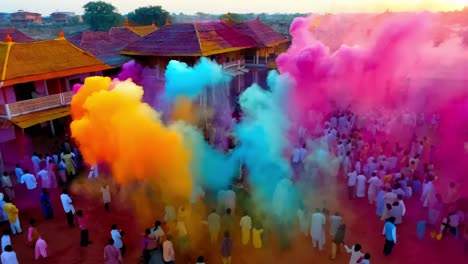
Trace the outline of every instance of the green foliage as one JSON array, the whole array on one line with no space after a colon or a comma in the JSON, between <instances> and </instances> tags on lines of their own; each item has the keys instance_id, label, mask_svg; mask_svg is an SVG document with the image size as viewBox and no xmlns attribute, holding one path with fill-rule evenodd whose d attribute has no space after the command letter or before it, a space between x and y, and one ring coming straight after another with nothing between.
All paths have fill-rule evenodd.
<instances>
[{"instance_id":1,"label":"green foliage","mask_svg":"<svg viewBox=\"0 0 468 264\"><path fill-rule=\"evenodd\" d=\"M95 2L89 2L83 6L84 10L83 21L88 24L91 30L96 31L108 31L112 27L117 25L123 22L124 18L118 13L116 8L112 5L102 1L97 1Z\"/></svg>"},{"instance_id":2,"label":"green foliage","mask_svg":"<svg viewBox=\"0 0 468 264\"><path fill-rule=\"evenodd\" d=\"M236 22L243 22L245 19L243 15L235 13L230 13L231 19ZM220 16L224 19L227 19L227 14Z\"/></svg>"},{"instance_id":3,"label":"green foliage","mask_svg":"<svg viewBox=\"0 0 468 264\"><path fill-rule=\"evenodd\" d=\"M79 18L77 16L73 16L68 19L68 24L72 25L76 25L80 24Z\"/></svg>"},{"instance_id":4,"label":"green foliage","mask_svg":"<svg viewBox=\"0 0 468 264\"><path fill-rule=\"evenodd\" d=\"M128 19L138 24L143 25L151 25L153 22L159 26L161 26L165 25L166 20L169 16L169 12L165 10L160 6L149 6L145 7L141 7L128 14Z\"/></svg>"}]
</instances>

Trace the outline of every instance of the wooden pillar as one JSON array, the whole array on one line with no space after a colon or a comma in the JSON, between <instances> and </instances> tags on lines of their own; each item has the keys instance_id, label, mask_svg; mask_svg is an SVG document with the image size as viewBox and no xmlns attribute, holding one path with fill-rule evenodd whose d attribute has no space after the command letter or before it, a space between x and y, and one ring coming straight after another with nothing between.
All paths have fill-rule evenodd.
<instances>
[{"instance_id":1,"label":"wooden pillar","mask_svg":"<svg viewBox=\"0 0 468 264\"><path fill-rule=\"evenodd\" d=\"M46 95L47 97L49 94L47 82L46 80L42 81L44 82L44 87Z\"/></svg>"},{"instance_id":2,"label":"wooden pillar","mask_svg":"<svg viewBox=\"0 0 468 264\"><path fill-rule=\"evenodd\" d=\"M49 123L51 130L52 135L55 136L56 134L54 125L53 120L50 120Z\"/></svg>"},{"instance_id":3,"label":"wooden pillar","mask_svg":"<svg viewBox=\"0 0 468 264\"><path fill-rule=\"evenodd\" d=\"M14 125L15 139L16 146L18 150L18 154L21 161L23 161L25 160L26 150L25 138L24 129L16 125Z\"/></svg>"},{"instance_id":4,"label":"wooden pillar","mask_svg":"<svg viewBox=\"0 0 468 264\"><path fill-rule=\"evenodd\" d=\"M8 101L5 89L7 87L2 87L0 84L0 89L2 90L2 94L4 99L4 103L5 105L8 104Z\"/></svg>"}]
</instances>

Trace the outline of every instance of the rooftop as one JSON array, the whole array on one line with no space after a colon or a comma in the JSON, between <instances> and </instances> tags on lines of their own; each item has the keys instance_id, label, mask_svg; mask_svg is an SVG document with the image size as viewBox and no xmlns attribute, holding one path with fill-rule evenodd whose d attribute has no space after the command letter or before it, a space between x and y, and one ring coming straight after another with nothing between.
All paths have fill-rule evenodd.
<instances>
[{"instance_id":1,"label":"rooftop","mask_svg":"<svg viewBox=\"0 0 468 264\"><path fill-rule=\"evenodd\" d=\"M232 28L221 22L205 22L203 23L191 23L169 24L129 45L122 51L122 54L133 55L166 56L210 56L216 54L248 48L255 46L255 41L249 37L242 34Z\"/></svg>"},{"instance_id":2,"label":"rooftop","mask_svg":"<svg viewBox=\"0 0 468 264\"><path fill-rule=\"evenodd\" d=\"M30 42L35 41L34 39L28 36L22 32L13 27L8 27L10 28L0 28L0 41L5 41L7 37L7 34L9 34L13 42Z\"/></svg>"},{"instance_id":3,"label":"rooftop","mask_svg":"<svg viewBox=\"0 0 468 264\"><path fill-rule=\"evenodd\" d=\"M128 41L112 36L107 32L83 32L79 34L69 38L68 39L71 43L80 48L84 50L89 52L107 64L111 66L120 66L126 62L130 60L130 58L119 53L125 47L130 43Z\"/></svg>"},{"instance_id":4,"label":"rooftop","mask_svg":"<svg viewBox=\"0 0 468 264\"><path fill-rule=\"evenodd\" d=\"M0 42L0 82L4 82L5 86L28 82L68 76L78 74L99 71L112 68L89 53L76 47L63 38L44 41L24 43L10 42Z\"/></svg>"},{"instance_id":5,"label":"rooftop","mask_svg":"<svg viewBox=\"0 0 468 264\"><path fill-rule=\"evenodd\" d=\"M289 41L289 39L281 34L275 31L270 27L262 22L258 19L242 22L232 25L233 28L241 33L250 37L256 41L256 47L272 47L279 44L284 43Z\"/></svg>"}]
</instances>

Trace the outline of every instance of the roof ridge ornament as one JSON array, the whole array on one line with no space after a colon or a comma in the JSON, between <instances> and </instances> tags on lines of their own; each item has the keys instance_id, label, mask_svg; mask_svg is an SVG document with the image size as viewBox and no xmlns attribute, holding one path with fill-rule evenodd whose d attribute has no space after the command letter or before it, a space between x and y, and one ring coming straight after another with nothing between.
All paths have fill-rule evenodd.
<instances>
[{"instance_id":1,"label":"roof ridge ornament","mask_svg":"<svg viewBox=\"0 0 468 264\"><path fill-rule=\"evenodd\" d=\"M9 33L8 31L6 34L6 42L13 42L13 40L10 34Z\"/></svg>"}]
</instances>

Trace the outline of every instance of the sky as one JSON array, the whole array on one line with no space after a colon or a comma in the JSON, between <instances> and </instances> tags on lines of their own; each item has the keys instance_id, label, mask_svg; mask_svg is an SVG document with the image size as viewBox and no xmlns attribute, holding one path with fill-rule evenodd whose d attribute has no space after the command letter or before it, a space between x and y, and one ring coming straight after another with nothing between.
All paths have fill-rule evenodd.
<instances>
[{"instance_id":1,"label":"sky","mask_svg":"<svg viewBox=\"0 0 468 264\"><path fill-rule=\"evenodd\" d=\"M192 14L198 12L222 14L227 12L238 13L316 13L361 12L380 12L389 9L392 11L404 11L427 10L431 11L442 10L446 11L449 10L461 9L465 6L468 6L468 0L223 0L116 0L105 0L105 2L111 3L118 8L119 12L125 14L133 10L138 7L150 5L160 5L165 9L172 13L181 13ZM82 6L90 0L0 0L0 12L15 12L21 9L27 11L36 12L47 15L55 11L68 11L83 14Z\"/></svg>"}]
</instances>

